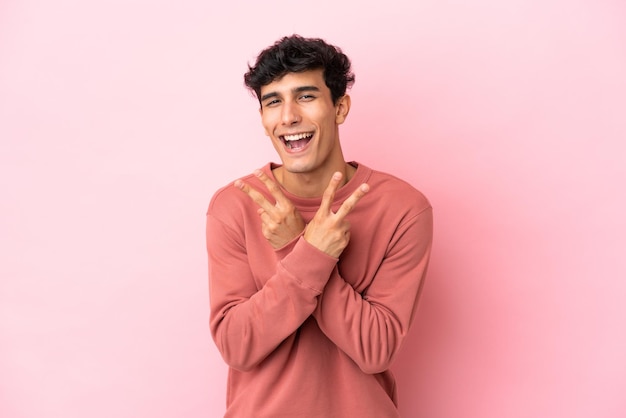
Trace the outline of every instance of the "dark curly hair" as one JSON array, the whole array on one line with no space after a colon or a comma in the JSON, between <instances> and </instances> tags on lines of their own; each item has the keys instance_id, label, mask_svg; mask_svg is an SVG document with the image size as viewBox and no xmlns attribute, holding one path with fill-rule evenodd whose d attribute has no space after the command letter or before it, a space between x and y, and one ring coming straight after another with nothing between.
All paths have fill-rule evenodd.
<instances>
[{"instance_id":1,"label":"dark curly hair","mask_svg":"<svg viewBox=\"0 0 626 418\"><path fill-rule=\"evenodd\" d=\"M297 35L292 35L279 40L273 45L262 51L258 56L254 66L248 66L249 70L244 76L245 85L254 92L259 100L261 96L260 92L262 87L282 77L288 73L294 73L317 69L323 69L324 80L331 93L331 97L334 104L342 97L355 81L355 77L351 70L351 64L349 58L337 47L330 45L320 38L307 38Z\"/></svg>"}]
</instances>

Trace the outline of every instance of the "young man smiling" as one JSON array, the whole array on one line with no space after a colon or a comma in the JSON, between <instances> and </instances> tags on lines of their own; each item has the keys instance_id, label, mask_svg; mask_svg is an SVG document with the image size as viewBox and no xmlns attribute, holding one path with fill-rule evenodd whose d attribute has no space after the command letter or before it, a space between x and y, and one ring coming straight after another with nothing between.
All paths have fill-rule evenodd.
<instances>
[{"instance_id":1,"label":"young man smiling","mask_svg":"<svg viewBox=\"0 0 626 418\"><path fill-rule=\"evenodd\" d=\"M212 198L207 215L207 240L211 311L210 327L215 343L229 367L226 417L319 417L374 418L397 417L397 392L390 366L412 322L429 260L432 236L432 209L425 197L406 182L355 162L345 162L339 138L339 126L347 119L351 102L346 92L354 80L349 60L339 49L319 39L308 39L296 35L283 38L262 52L243 79L259 100L262 125L281 159L281 164L270 164L218 191Z\"/></svg>"}]
</instances>

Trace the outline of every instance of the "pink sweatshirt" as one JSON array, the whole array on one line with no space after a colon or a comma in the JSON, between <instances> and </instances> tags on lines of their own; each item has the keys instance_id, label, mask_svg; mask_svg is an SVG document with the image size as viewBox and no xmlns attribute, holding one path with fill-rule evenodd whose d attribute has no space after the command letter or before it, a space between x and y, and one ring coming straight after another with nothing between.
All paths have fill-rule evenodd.
<instances>
[{"instance_id":1,"label":"pink sweatshirt","mask_svg":"<svg viewBox=\"0 0 626 418\"><path fill-rule=\"evenodd\" d=\"M209 262L210 326L215 343L229 367L226 417L249 418L280 417L311 417L382 418L398 416L395 382L389 368L411 324L428 264L432 238L432 210L425 196L403 181L359 164L353 178L336 193L334 211L363 182L370 184L370 192L361 199L347 218L351 225L351 241L338 260L309 245L301 235L281 249L274 250L263 236L256 204L232 184L217 191L210 204L207 215L207 245ZM282 190L308 222L313 217L322 198L301 198ZM260 181L251 175L243 179L274 201ZM274 180L269 163L263 170Z\"/></svg>"}]
</instances>

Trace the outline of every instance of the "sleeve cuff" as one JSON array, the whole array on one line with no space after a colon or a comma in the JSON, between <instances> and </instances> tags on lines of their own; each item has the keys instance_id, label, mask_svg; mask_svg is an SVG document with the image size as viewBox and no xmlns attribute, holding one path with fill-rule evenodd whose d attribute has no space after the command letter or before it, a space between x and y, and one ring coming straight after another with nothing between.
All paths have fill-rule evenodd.
<instances>
[{"instance_id":1,"label":"sleeve cuff","mask_svg":"<svg viewBox=\"0 0 626 418\"><path fill-rule=\"evenodd\" d=\"M280 262L282 268L299 282L305 286L321 292L323 289L337 263L338 259L330 256L310 244L301 236L295 243L291 252L284 257Z\"/></svg>"},{"instance_id":2,"label":"sleeve cuff","mask_svg":"<svg viewBox=\"0 0 626 418\"><path fill-rule=\"evenodd\" d=\"M304 229L303 231L283 246L275 250L276 255L278 260L281 260L286 256L291 253L299 239L304 235Z\"/></svg>"}]
</instances>

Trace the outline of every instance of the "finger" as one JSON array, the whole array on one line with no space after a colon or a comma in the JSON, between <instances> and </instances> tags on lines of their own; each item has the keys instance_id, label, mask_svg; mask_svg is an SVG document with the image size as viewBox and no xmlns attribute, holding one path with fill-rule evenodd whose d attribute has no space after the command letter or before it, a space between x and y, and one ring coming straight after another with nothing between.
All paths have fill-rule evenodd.
<instances>
[{"instance_id":1,"label":"finger","mask_svg":"<svg viewBox=\"0 0 626 418\"><path fill-rule=\"evenodd\" d=\"M273 204L266 199L263 194L262 194L257 190L241 180L236 180L234 183L235 187L236 187L246 194L261 208L267 211L272 209Z\"/></svg>"},{"instance_id":2,"label":"finger","mask_svg":"<svg viewBox=\"0 0 626 418\"><path fill-rule=\"evenodd\" d=\"M342 172L335 172L332 177L323 195L321 204L320 205L320 210L327 213L331 212L331 208L334 198L336 192L339 187L342 177Z\"/></svg>"},{"instance_id":3,"label":"finger","mask_svg":"<svg viewBox=\"0 0 626 418\"><path fill-rule=\"evenodd\" d=\"M272 180L267 174L260 170L255 170L254 174L265 186L270 193L275 199L277 203L284 203L288 200L282 192L280 188L277 183Z\"/></svg>"},{"instance_id":4,"label":"finger","mask_svg":"<svg viewBox=\"0 0 626 418\"><path fill-rule=\"evenodd\" d=\"M365 183L359 186L342 204L336 213L336 217L343 218L349 214L354 208L358 202L369 190L369 185Z\"/></svg>"},{"instance_id":5,"label":"finger","mask_svg":"<svg viewBox=\"0 0 626 418\"><path fill-rule=\"evenodd\" d=\"M257 212L260 217L262 222L264 225L268 225L273 222L273 220L269 213L264 210L261 208L259 208Z\"/></svg>"}]
</instances>

